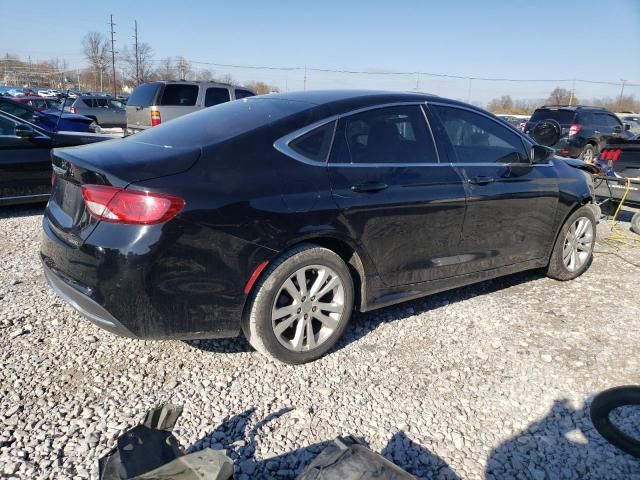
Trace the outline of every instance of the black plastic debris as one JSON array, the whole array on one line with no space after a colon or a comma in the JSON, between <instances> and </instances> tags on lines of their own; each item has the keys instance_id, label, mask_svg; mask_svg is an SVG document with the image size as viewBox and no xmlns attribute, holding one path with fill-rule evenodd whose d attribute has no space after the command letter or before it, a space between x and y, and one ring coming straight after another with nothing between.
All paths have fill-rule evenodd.
<instances>
[{"instance_id":1,"label":"black plastic debris","mask_svg":"<svg viewBox=\"0 0 640 480\"><path fill-rule=\"evenodd\" d=\"M233 477L233 462L222 452L206 449L186 455L171 431L182 412L182 408L169 405L164 405L148 412L142 424L127 431L117 439L117 447L99 460L99 480L148 480L152 479L201 480L205 479L216 480L227 480Z\"/></svg>"},{"instance_id":2,"label":"black plastic debris","mask_svg":"<svg viewBox=\"0 0 640 480\"><path fill-rule=\"evenodd\" d=\"M182 408L169 405L164 405L148 412L142 424L128 430L117 439L117 447L99 460L99 480L231 480L234 474L234 464L224 451L213 450L208 448L186 455L175 437L171 432L182 412ZM301 480L400 480L415 479L415 477L370 449L356 438L349 436L338 438L328 445L296 479Z\"/></svg>"}]
</instances>

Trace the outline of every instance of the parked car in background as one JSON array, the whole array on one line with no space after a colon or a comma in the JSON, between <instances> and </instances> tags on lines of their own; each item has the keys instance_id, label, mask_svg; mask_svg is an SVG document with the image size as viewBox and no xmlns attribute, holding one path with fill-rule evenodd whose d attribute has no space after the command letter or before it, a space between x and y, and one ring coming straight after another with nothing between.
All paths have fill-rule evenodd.
<instances>
[{"instance_id":1,"label":"parked car in background","mask_svg":"<svg viewBox=\"0 0 640 480\"><path fill-rule=\"evenodd\" d=\"M126 114L124 105L121 101L111 98L99 96L80 96L73 101L69 112L80 114L92 119L101 127L126 127Z\"/></svg>"},{"instance_id":2,"label":"parked car in background","mask_svg":"<svg viewBox=\"0 0 640 480\"><path fill-rule=\"evenodd\" d=\"M17 102L30 106L39 111L54 109L59 109L63 106L60 100L52 98L48 98L36 96L24 96L22 97L18 97L11 99Z\"/></svg>"},{"instance_id":3,"label":"parked car in background","mask_svg":"<svg viewBox=\"0 0 640 480\"><path fill-rule=\"evenodd\" d=\"M629 130L634 136L640 135L640 114L616 114L621 120L625 124L629 124Z\"/></svg>"},{"instance_id":4,"label":"parked car in background","mask_svg":"<svg viewBox=\"0 0 640 480\"><path fill-rule=\"evenodd\" d=\"M44 236L41 251L45 276L60 296L102 328L128 337L189 339L234 336L242 330L255 349L288 363L308 362L327 352L343 334L353 310L365 311L526 269L544 268L549 276L563 281L577 277L588 268L594 244L595 227L590 178L579 169L585 162L553 158L553 149L536 144L523 133L476 107L444 98L420 94L355 91L310 91L261 96L220 104L108 144L53 151L54 189L43 220Z\"/></svg>"},{"instance_id":5,"label":"parked car in background","mask_svg":"<svg viewBox=\"0 0 640 480\"><path fill-rule=\"evenodd\" d=\"M529 120L530 117L527 115L521 115L497 114L496 116L504 121L505 121L514 127L522 130L521 127L525 122Z\"/></svg>"},{"instance_id":6,"label":"parked car in background","mask_svg":"<svg viewBox=\"0 0 640 480\"><path fill-rule=\"evenodd\" d=\"M38 95L47 98L57 98L57 96L55 92L53 90L49 89L40 89L42 90L38 90L37 93Z\"/></svg>"},{"instance_id":7,"label":"parked car in background","mask_svg":"<svg viewBox=\"0 0 640 480\"><path fill-rule=\"evenodd\" d=\"M53 109L40 111L28 105L6 97L0 97L0 110L14 116L31 123L50 132L61 131L96 132L99 127L92 119L79 115L70 113L62 112L58 109Z\"/></svg>"},{"instance_id":8,"label":"parked car in background","mask_svg":"<svg viewBox=\"0 0 640 480\"><path fill-rule=\"evenodd\" d=\"M607 142L616 139L626 139L631 137L627 129L615 114L603 108L585 106L551 105L537 108L525 126L525 133L531 136L540 143L547 144L540 135L551 130L547 126L552 125L560 131L560 138L557 143L548 146L553 147L559 155L567 157L578 158L590 163L594 162L598 154ZM538 132L535 130L539 126Z\"/></svg>"},{"instance_id":9,"label":"parked car in background","mask_svg":"<svg viewBox=\"0 0 640 480\"><path fill-rule=\"evenodd\" d=\"M126 125L128 130L133 133L155 126L167 121L198 110L234 100L255 96L254 92L247 88L214 82L176 81L161 81L143 84L137 87L129 97L126 108Z\"/></svg>"},{"instance_id":10,"label":"parked car in background","mask_svg":"<svg viewBox=\"0 0 640 480\"><path fill-rule=\"evenodd\" d=\"M68 132L61 132L53 133L40 127L16 117L0 112L0 205L40 202L44 202L48 199L51 188L52 167L50 157L50 152L52 148L84 145L110 139L111 137L88 133Z\"/></svg>"},{"instance_id":11,"label":"parked car in background","mask_svg":"<svg viewBox=\"0 0 640 480\"><path fill-rule=\"evenodd\" d=\"M14 97L20 97L25 95L25 92L23 88L13 88L6 91L5 94Z\"/></svg>"}]
</instances>

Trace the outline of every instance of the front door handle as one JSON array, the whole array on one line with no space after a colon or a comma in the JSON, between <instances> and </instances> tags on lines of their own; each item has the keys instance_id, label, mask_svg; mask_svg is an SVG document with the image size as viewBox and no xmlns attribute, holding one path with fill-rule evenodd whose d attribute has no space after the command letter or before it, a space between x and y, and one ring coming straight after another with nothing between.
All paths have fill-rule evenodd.
<instances>
[{"instance_id":1,"label":"front door handle","mask_svg":"<svg viewBox=\"0 0 640 480\"><path fill-rule=\"evenodd\" d=\"M484 176L477 176L468 179L468 183L476 185L485 185L493 182L496 180L492 177Z\"/></svg>"},{"instance_id":2,"label":"front door handle","mask_svg":"<svg viewBox=\"0 0 640 480\"><path fill-rule=\"evenodd\" d=\"M365 183L351 186L351 190L354 192L361 193L373 193L381 191L387 189L388 185L383 183L377 182L367 182Z\"/></svg>"}]
</instances>

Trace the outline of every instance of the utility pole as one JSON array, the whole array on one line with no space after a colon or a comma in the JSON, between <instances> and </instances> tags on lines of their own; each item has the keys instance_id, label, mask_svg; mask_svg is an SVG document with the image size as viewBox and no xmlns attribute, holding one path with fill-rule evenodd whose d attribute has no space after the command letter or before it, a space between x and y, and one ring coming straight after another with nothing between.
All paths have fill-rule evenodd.
<instances>
[{"instance_id":1,"label":"utility pole","mask_svg":"<svg viewBox=\"0 0 640 480\"><path fill-rule=\"evenodd\" d=\"M307 82L307 68L305 65L304 70L304 86L303 90L306 90Z\"/></svg>"},{"instance_id":2,"label":"utility pole","mask_svg":"<svg viewBox=\"0 0 640 480\"><path fill-rule=\"evenodd\" d=\"M467 103L470 103L471 96L472 78L470 77L468 77L468 86L467 99Z\"/></svg>"},{"instance_id":3,"label":"utility pole","mask_svg":"<svg viewBox=\"0 0 640 480\"><path fill-rule=\"evenodd\" d=\"M574 98L575 96L575 78L572 82L572 88L569 101L569 105L571 106Z\"/></svg>"},{"instance_id":4,"label":"utility pole","mask_svg":"<svg viewBox=\"0 0 640 480\"><path fill-rule=\"evenodd\" d=\"M116 77L115 54L115 50L114 46L115 42L114 37L114 33L115 33L113 28L115 25L113 22L113 16L111 13L110 18L110 31L111 37L112 69L112 76L113 92L114 98L117 94Z\"/></svg>"},{"instance_id":5,"label":"utility pole","mask_svg":"<svg viewBox=\"0 0 640 480\"><path fill-rule=\"evenodd\" d=\"M619 111L621 109L624 91L625 83L626 85L627 80L621 79L622 84L621 86L621 90L619 99L619 103L618 107Z\"/></svg>"},{"instance_id":6,"label":"utility pole","mask_svg":"<svg viewBox=\"0 0 640 480\"><path fill-rule=\"evenodd\" d=\"M136 74L136 86L138 86L140 82L139 77L139 64L138 43L138 35L137 20L134 20L134 30L135 52Z\"/></svg>"}]
</instances>

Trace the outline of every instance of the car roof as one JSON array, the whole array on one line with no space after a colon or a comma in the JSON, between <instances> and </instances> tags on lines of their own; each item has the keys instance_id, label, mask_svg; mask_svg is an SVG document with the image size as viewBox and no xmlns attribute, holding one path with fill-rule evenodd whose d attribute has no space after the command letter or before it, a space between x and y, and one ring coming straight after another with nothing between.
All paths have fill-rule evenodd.
<instances>
[{"instance_id":1,"label":"car roof","mask_svg":"<svg viewBox=\"0 0 640 480\"><path fill-rule=\"evenodd\" d=\"M440 99L440 97L433 95L416 92L400 92L373 90L309 90L301 91L269 94L260 97L303 102L315 105L321 105L350 100L357 100L366 104L421 101Z\"/></svg>"},{"instance_id":2,"label":"car roof","mask_svg":"<svg viewBox=\"0 0 640 480\"><path fill-rule=\"evenodd\" d=\"M580 110L589 110L604 111L608 111L606 108L583 105L546 105L539 107L535 110L544 109L555 109L575 111Z\"/></svg>"}]
</instances>

